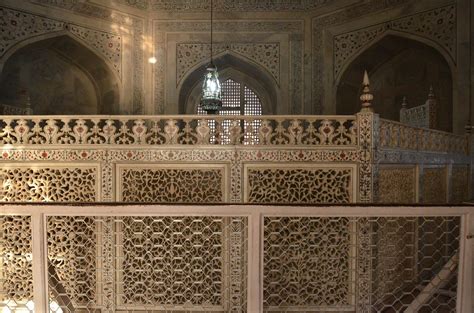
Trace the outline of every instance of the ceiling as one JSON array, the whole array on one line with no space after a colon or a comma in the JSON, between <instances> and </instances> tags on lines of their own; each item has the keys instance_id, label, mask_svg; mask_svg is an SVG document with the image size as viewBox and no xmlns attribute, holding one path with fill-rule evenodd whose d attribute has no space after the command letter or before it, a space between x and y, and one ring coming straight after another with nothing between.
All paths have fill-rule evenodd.
<instances>
[{"instance_id":1,"label":"ceiling","mask_svg":"<svg viewBox=\"0 0 474 313\"><path fill-rule=\"evenodd\" d=\"M332 4L336 2L341 2L338 0L214 0L213 4L216 11L224 11L235 12L233 11L248 12L275 11L302 11L316 9L326 5ZM211 0L81 0L84 1L92 1L98 4L107 6L117 4L125 5L136 9L152 11L173 12L200 12L209 10Z\"/></svg>"}]
</instances>

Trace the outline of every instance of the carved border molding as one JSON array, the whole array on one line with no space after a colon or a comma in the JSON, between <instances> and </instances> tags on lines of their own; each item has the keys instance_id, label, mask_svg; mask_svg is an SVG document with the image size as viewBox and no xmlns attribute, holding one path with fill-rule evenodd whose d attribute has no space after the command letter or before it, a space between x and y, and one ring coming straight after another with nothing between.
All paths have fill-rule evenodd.
<instances>
[{"instance_id":1,"label":"carved border molding","mask_svg":"<svg viewBox=\"0 0 474 313\"><path fill-rule=\"evenodd\" d=\"M300 11L316 9L330 2L329 0L281 0L277 1L271 0L247 1L219 0L214 2L215 10L221 12L233 12L237 11L242 12L284 11ZM210 6L210 0L121 0L114 0L114 2L133 7L137 9L170 12L199 12L208 11Z\"/></svg>"},{"instance_id":2,"label":"carved border molding","mask_svg":"<svg viewBox=\"0 0 474 313\"><path fill-rule=\"evenodd\" d=\"M252 21L240 20L238 21L229 21L215 22L213 27L216 32L231 33L243 32L260 33L272 32L289 33L290 35L290 94L292 111L296 113L302 102L302 96L303 74L302 67L304 43L303 45L304 21ZM155 54L157 61L154 68L154 110L156 114L163 114L166 103L165 93L166 83L166 55L167 47L166 34L170 32L191 33L202 32L206 33L210 31L210 26L208 22L202 21L167 21L155 20L153 25L154 35L153 33Z\"/></svg>"},{"instance_id":3,"label":"carved border molding","mask_svg":"<svg viewBox=\"0 0 474 313\"><path fill-rule=\"evenodd\" d=\"M245 1L223 0L219 0L214 2L215 11L222 12L233 12L237 11L242 12L289 11L299 11L314 10L330 3L330 0L281 0L277 1L273 0ZM142 10L151 10L155 11L179 13L200 12L208 12L210 5L210 0L112 0L112 3L128 6L135 9ZM79 5L77 0L29 0L32 2L55 5L65 8L73 8Z\"/></svg>"},{"instance_id":4,"label":"carved border molding","mask_svg":"<svg viewBox=\"0 0 474 313\"><path fill-rule=\"evenodd\" d=\"M20 42L36 36L57 32L64 31L81 42L101 56L110 63L120 77L122 73L122 37L118 34L96 30L54 19L44 17L4 7L0 7L0 35L3 39L0 43L0 57L6 54L11 47Z\"/></svg>"}]
</instances>

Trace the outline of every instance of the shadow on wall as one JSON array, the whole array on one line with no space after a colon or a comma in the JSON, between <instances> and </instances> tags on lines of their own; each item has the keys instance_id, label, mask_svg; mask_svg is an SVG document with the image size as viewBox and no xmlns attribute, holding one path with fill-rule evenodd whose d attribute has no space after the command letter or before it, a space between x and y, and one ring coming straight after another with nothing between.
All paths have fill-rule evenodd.
<instances>
[{"instance_id":1,"label":"shadow on wall","mask_svg":"<svg viewBox=\"0 0 474 313\"><path fill-rule=\"evenodd\" d=\"M15 107L24 108L29 100L33 114L43 115L102 114L117 114L119 106L119 82L108 66L102 59L80 43L68 36L61 36L42 40L28 45L15 52L6 62L0 77L0 103Z\"/></svg>"},{"instance_id":2,"label":"shadow on wall","mask_svg":"<svg viewBox=\"0 0 474 313\"><path fill-rule=\"evenodd\" d=\"M376 113L380 114L382 118L399 121L400 111L403 99L406 95L408 102L408 108L423 105L427 99L430 88L432 85L437 99L437 128L444 131L452 131L453 83L451 71L449 65L442 55L433 48L417 41L396 36L390 35L380 40L361 54L349 65L339 81L336 99L337 114L353 114L359 110L360 104L358 100L361 91L360 78L365 68L369 71L371 79L371 89L374 96L373 106Z\"/></svg>"}]
</instances>

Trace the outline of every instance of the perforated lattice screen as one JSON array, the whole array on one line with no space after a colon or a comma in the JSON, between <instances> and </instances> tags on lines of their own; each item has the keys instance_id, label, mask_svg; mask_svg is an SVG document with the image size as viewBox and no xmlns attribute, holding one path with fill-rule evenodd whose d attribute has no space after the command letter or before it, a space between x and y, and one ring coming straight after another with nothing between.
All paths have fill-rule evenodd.
<instances>
[{"instance_id":1,"label":"perforated lattice screen","mask_svg":"<svg viewBox=\"0 0 474 313\"><path fill-rule=\"evenodd\" d=\"M244 115L262 115L262 107L261 102L259 98L251 89L246 86L244 86Z\"/></svg>"},{"instance_id":2,"label":"perforated lattice screen","mask_svg":"<svg viewBox=\"0 0 474 313\"><path fill-rule=\"evenodd\" d=\"M222 85L222 95L223 107L226 108L234 108L238 109L241 107L241 84L231 79L227 79ZM240 114L240 110L239 109L239 114Z\"/></svg>"},{"instance_id":3,"label":"perforated lattice screen","mask_svg":"<svg viewBox=\"0 0 474 313\"><path fill-rule=\"evenodd\" d=\"M250 88L231 79L228 79L221 85L222 89L222 94L223 110L219 111L219 115L262 115L262 106L261 101L257 94ZM206 115L206 113L199 104L197 110L197 114L202 115Z\"/></svg>"},{"instance_id":4,"label":"perforated lattice screen","mask_svg":"<svg viewBox=\"0 0 474 313\"><path fill-rule=\"evenodd\" d=\"M256 93L251 88L231 79L229 79L222 83L222 94L223 110L219 111L218 114L223 116L248 115L262 115L262 104L260 99ZM254 120L251 122L242 121L242 123L244 134L244 143L254 142L258 141L258 132L261 122L260 120ZM222 129L218 130L220 134L223 143L227 143L229 139L229 128L231 125L231 120L224 120L221 124ZM216 123L212 119L209 123L212 133L216 133ZM197 114L202 115L207 115L200 105L197 109Z\"/></svg>"}]
</instances>

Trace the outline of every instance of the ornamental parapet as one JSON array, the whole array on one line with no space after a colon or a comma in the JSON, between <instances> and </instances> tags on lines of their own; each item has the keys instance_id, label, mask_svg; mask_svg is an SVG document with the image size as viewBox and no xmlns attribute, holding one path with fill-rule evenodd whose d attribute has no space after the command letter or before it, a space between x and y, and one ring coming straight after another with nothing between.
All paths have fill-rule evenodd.
<instances>
[{"instance_id":1,"label":"ornamental parapet","mask_svg":"<svg viewBox=\"0 0 474 313\"><path fill-rule=\"evenodd\" d=\"M447 153L460 154L465 155L469 154L469 137L464 135L459 135L431 129L414 127L401 123L389 120L380 119L379 148L385 149L410 150L428 152Z\"/></svg>"},{"instance_id":2,"label":"ornamental parapet","mask_svg":"<svg viewBox=\"0 0 474 313\"><path fill-rule=\"evenodd\" d=\"M0 201L125 202L162 202L303 203L330 203L371 202L414 203L422 201L441 203L458 203L469 198L471 159L468 148L468 137L427 129L413 127L382 119L368 109L351 116L201 116L193 115L169 116L0 116L0 163Z\"/></svg>"},{"instance_id":3,"label":"ornamental parapet","mask_svg":"<svg viewBox=\"0 0 474 313\"><path fill-rule=\"evenodd\" d=\"M189 115L184 116L37 116L29 118L22 116L3 116L0 121L0 144L41 145L193 145L210 145L214 144L229 145L278 145L333 146L357 146L357 140L356 116L200 116Z\"/></svg>"}]
</instances>

